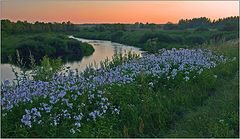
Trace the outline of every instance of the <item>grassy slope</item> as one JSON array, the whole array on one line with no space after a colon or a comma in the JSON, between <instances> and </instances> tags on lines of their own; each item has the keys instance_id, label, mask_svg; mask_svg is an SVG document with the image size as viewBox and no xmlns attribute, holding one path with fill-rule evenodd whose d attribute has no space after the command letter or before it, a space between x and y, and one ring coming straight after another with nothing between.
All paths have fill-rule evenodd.
<instances>
[{"instance_id":1,"label":"grassy slope","mask_svg":"<svg viewBox=\"0 0 240 139\"><path fill-rule=\"evenodd\" d=\"M111 96L114 98L119 98L117 100L121 108L123 113L119 121L113 118L108 121L99 121L94 127L86 129L87 133L82 136L103 137L201 137L205 136L224 137L238 137L238 122L238 97L238 76L235 75L238 73L238 61L227 64L223 64L213 71L218 77L214 86L211 86L212 82L207 79L194 85L186 86L182 84L177 87L173 87L171 91L162 90L159 88L152 90L145 87L137 88L133 86L127 86L115 88L113 87L110 92L118 92L119 96ZM238 44L219 43L221 44L207 45L209 49L217 50L230 58L236 57L238 59ZM144 87L151 80L145 79L141 83ZM139 105L138 101L139 98L144 98L144 103ZM137 107L130 109L128 108L128 104L133 104ZM214 89L209 89L209 85ZM219 122L219 120L224 120L224 122ZM107 130L111 128L116 130Z\"/></svg>"},{"instance_id":2,"label":"grassy slope","mask_svg":"<svg viewBox=\"0 0 240 139\"><path fill-rule=\"evenodd\" d=\"M197 107L195 111L190 111L189 113L185 114L181 121L175 123L169 133L166 137L238 137L239 135L238 119L239 93L238 95L239 89L239 76L235 75L232 79L221 79L219 86L216 91L215 94L210 97L206 100L202 106Z\"/></svg>"},{"instance_id":3,"label":"grassy slope","mask_svg":"<svg viewBox=\"0 0 240 139\"><path fill-rule=\"evenodd\" d=\"M16 125L20 124L20 120L15 118L15 113L8 119L1 121L6 125L1 136L8 137L189 137L193 136L195 137L210 136L211 134L215 137L238 137L238 76L235 75L238 71L238 61L227 64L221 64L213 71L206 71L200 81L195 83L186 84L176 81L170 84L171 90L163 88L161 85L161 81L154 83L154 88L149 88L149 83L153 79L146 77L142 74L136 79L136 83L132 84L127 84L121 87L117 86L105 86L107 92L112 92L106 94L111 103L115 104L121 108L121 112L119 116L106 115L106 117L95 122L82 123L81 134L72 135L67 132L68 124L61 126L64 128L52 128L52 126L48 126L48 129L43 129L39 130L38 127L34 129L30 129L27 133L23 129ZM230 58L235 57L238 59L238 45L224 43L211 46L207 45L210 49L218 50ZM213 74L219 75L215 83L212 79L212 77L208 76ZM23 115L19 114L20 118Z\"/></svg>"},{"instance_id":4,"label":"grassy slope","mask_svg":"<svg viewBox=\"0 0 240 139\"><path fill-rule=\"evenodd\" d=\"M223 75L219 79L216 89L210 97L205 101L204 101L203 105L196 107L196 109L185 114L182 119L173 124L171 129L168 134L163 136L170 137L239 137L239 77L238 72L236 73L229 71L227 75ZM238 45L228 44L224 44L217 47L208 47L211 49L217 49L229 57L234 57L234 56L238 58ZM217 71L220 73L225 70L225 72L229 69L225 67L221 69L223 71Z\"/></svg>"}]
</instances>

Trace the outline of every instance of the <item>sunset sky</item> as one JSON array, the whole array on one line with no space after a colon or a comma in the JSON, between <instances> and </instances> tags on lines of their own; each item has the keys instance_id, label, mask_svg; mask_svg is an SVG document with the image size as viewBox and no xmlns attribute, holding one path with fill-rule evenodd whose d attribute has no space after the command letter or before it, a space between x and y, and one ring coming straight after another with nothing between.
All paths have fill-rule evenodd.
<instances>
[{"instance_id":1,"label":"sunset sky","mask_svg":"<svg viewBox=\"0 0 240 139\"><path fill-rule=\"evenodd\" d=\"M239 1L79 1L63 0L59 1L53 0L49 1L45 0L40 1L38 0L33 1L15 0L10 0L8 1L1 1L1 9L2 19L10 19L11 21L24 20L31 22L39 21L48 22L57 22L70 21L77 24L88 23L131 23L140 22L145 23L147 22L152 23L163 24L169 22L177 23L179 19L186 19L205 16L211 19L211 20L231 16L239 16Z\"/></svg>"}]
</instances>

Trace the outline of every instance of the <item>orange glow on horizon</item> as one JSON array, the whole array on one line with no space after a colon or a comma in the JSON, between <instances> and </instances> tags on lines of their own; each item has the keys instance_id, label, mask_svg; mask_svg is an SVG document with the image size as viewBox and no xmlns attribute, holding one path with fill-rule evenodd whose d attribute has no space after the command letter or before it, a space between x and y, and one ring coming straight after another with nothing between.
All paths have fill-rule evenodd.
<instances>
[{"instance_id":1,"label":"orange glow on horizon","mask_svg":"<svg viewBox=\"0 0 240 139\"><path fill-rule=\"evenodd\" d=\"M90 23L131 23L140 22L145 23L147 22L152 23L163 24L169 22L177 23L181 19L188 19L198 17L207 17L211 19L211 20L225 17L234 16L239 16L239 5L238 1L170 1L104 1L37 1L2 1L2 19L10 19L11 21L15 21L19 20L31 22L39 21L44 22L57 22L70 21L75 24Z\"/></svg>"}]
</instances>

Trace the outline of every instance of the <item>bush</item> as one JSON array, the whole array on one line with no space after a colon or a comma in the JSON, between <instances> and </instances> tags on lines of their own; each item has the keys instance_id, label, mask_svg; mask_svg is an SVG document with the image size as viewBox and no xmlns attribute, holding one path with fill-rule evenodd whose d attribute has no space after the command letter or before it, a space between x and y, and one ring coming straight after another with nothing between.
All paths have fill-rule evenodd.
<instances>
[{"instance_id":1,"label":"bush","mask_svg":"<svg viewBox=\"0 0 240 139\"><path fill-rule=\"evenodd\" d=\"M25 35L20 37L16 37L17 40L19 40L16 44L7 45L2 46L5 48L2 49L6 49L5 47L9 47L8 51L4 51L3 58L2 57L3 62L7 62L7 56L15 57L14 56L17 49L21 55L26 63L28 65L30 61L28 57L31 51L31 53L36 59L36 63L40 65L40 59L46 55L47 55L51 58L56 58L61 57L64 61L68 60L70 61L78 59L76 58L80 59L84 56L88 56L94 52L94 48L89 44L80 42L80 41L70 38L66 37L68 36L53 34L49 34L45 33L46 34ZM12 45L18 46L14 49ZM3 44L6 44L3 40ZM15 61L16 63L16 59L12 59ZM66 59L69 58L71 59Z\"/></svg>"},{"instance_id":2,"label":"bush","mask_svg":"<svg viewBox=\"0 0 240 139\"><path fill-rule=\"evenodd\" d=\"M188 36L185 41L189 43L187 44L195 45L199 45L203 43L204 42L204 38L200 36L192 35L190 36Z\"/></svg>"},{"instance_id":3,"label":"bush","mask_svg":"<svg viewBox=\"0 0 240 139\"><path fill-rule=\"evenodd\" d=\"M201 32L208 31L210 30L206 27L200 27L194 30L197 32Z\"/></svg>"}]
</instances>

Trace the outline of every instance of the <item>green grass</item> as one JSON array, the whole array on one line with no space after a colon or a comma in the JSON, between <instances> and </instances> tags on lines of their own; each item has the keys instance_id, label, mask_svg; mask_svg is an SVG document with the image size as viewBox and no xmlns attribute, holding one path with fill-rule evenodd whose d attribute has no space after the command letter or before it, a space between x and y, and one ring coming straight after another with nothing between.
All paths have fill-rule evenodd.
<instances>
[{"instance_id":1,"label":"green grass","mask_svg":"<svg viewBox=\"0 0 240 139\"><path fill-rule=\"evenodd\" d=\"M47 103L47 100L38 100L32 104L21 105L15 109L2 119L2 136L5 137L204 137L238 137L239 129L238 105L239 97L238 93L239 83L238 85L239 76L237 76L239 69L239 57L238 53L239 49L238 44L226 43L213 43L210 45L205 45L200 47L216 50L230 58L236 57L237 60L228 62L224 64L219 64L215 69L205 69L196 79L189 82L184 82L181 73L173 80L168 81L163 76L160 79L149 76L143 71L136 77L134 81L118 87L117 83L110 85L100 86L97 90L105 90L104 96L109 99L110 103L115 106L119 106L120 111L120 115L113 115L109 112L104 114L104 118L93 121L82 121L81 133L73 134L69 133L69 127L73 124L73 121L64 119L61 125L55 127L48 124L42 125L35 125L31 128L24 126L26 129L20 127L21 123L20 119L24 113L24 109L38 106L39 102L43 101ZM86 103L87 106L82 111L87 112L98 108L87 101L88 96L87 92L77 101ZM121 65L121 58L115 57L115 61L108 65L114 68L114 65ZM68 92L67 98L76 92ZM149 82L153 82L154 86L149 86ZM57 107L65 107L59 104L56 104ZM87 74L87 76L91 75L91 69ZM198 73L190 73L190 77ZM47 119L48 115L43 118ZM213 77L217 74L217 78Z\"/></svg>"},{"instance_id":2,"label":"green grass","mask_svg":"<svg viewBox=\"0 0 240 139\"><path fill-rule=\"evenodd\" d=\"M187 113L183 117L180 121L173 124L171 129L168 134L165 135L165 137L239 137L239 78L238 73L233 76L224 79L220 79L216 91L212 92L214 94L208 98L206 100L202 105Z\"/></svg>"},{"instance_id":3,"label":"green grass","mask_svg":"<svg viewBox=\"0 0 240 139\"><path fill-rule=\"evenodd\" d=\"M143 75L138 76L138 83L122 86L124 87L114 86L108 91L113 93L107 97L113 101L113 103L120 106L122 112L118 118L122 120L109 123L107 127L116 127L108 133L113 135L107 137L212 137L238 137L239 130L238 125L239 125L238 114L239 113L238 106L239 97L238 94L238 88L239 86L238 81L239 77L235 75L238 74L238 61L222 64L212 71L206 71L198 82L186 84L176 81L170 85L172 90L164 89L161 85L161 81L153 84L158 84L160 85L153 88L147 88L149 82L154 80ZM216 50L231 58L236 57L238 60L238 45L234 44L225 43L220 45L206 45L210 49ZM96 134L103 133L96 130L89 133L90 134ZM209 78L215 74L219 77L216 80ZM121 134L114 134L115 131L121 131ZM97 124L102 125L100 120ZM144 102L139 101L144 99ZM143 86L136 86L140 84ZM222 120L225 122L218 122ZM105 127L100 127L100 129Z\"/></svg>"},{"instance_id":4,"label":"green grass","mask_svg":"<svg viewBox=\"0 0 240 139\"><path fill-rule=\"evenodd\" d=\"M163 136L168 137L239 137L239 71L238 67L240 66L238 62L234 64L230 64L222 65L217 69L215 71L219 76L216 87L216 90L211 92L211 94L203 103L203 104L186 113L180 120L175 122L172 126L170 132ZM239 48L237 44L234 44L227 42L223 43L208 45L205 47L213 50L216 50L221 53L229 57L234 57L239 58Z\"/></svg>"},{"instance_id":5,"label":"green grass","mask_svg":"<svg viewBox=\"0 0 240 139\"><path fill-rule=\"evenodd\" d=\"M153 80L143 75L138 77L138 84L143 85L140 87L134 85L136 84L127 85L123 87L114 86L108 91L113 93L109 97L115 102L113 103L120 106L122 112L118 118L121 121L110 122L108 126L115 127L116 130L109 131L110 133L116 131L121 131L121 136L117 134L107 137L201 137L206 136L210 137L210 135L216 137L238 137L238 127L239 123L238 118L238 86L239 88L237 72L238 74L238 61L219 65L214 71L206 71L201 80L195 83L183 84L177 81L171 85L171 90L167 89L163 89L160 82L158 82L159 86L152 88L148 88L148 82ZM216 46L219 52L231 57L236 57L238 60L238 45L235 45L226 43L221 45L208 46L208 48L216 50ZM215 80L208 78L209 74L215 74L219 77ZM100 132L96 131L91 131L91 134L95 134ZM138 103L141 98L145 102ZM219 122L219 120L225 120L225 123ZM206 114L212 114L210 116ZM101 124L100 120L98 124Z\"/></svg>"}]
</instances>

